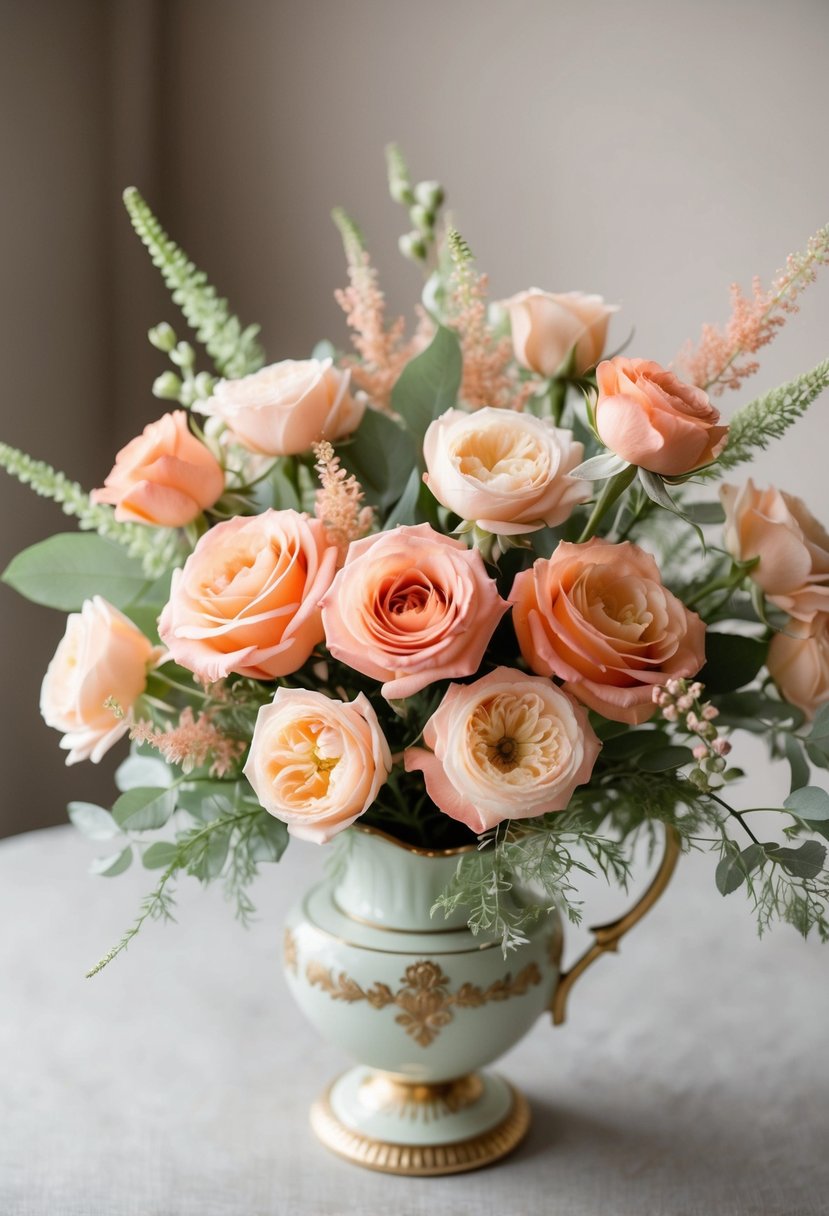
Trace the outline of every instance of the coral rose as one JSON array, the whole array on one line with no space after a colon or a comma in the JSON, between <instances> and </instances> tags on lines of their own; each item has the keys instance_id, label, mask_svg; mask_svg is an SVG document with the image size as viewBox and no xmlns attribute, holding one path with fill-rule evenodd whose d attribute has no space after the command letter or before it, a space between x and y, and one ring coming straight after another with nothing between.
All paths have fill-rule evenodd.
<instances>
[{"instance_id":1,"label":"coral rose","mask_svg":"<svg viewBox=\"0 0 829 1216\"><path fill-rule=\"evenodd\" d=\"M534 288L514 295L500 303L509 311L514 355L520 365L549 379L563 366L572 350L574 359L573 370L578 375L597 365L605 345L609 320L619 307L606 304L602 296L578 292L550 293Z\"/></svg>"},{"instance_id":2,"label":"coral rose","mask_svg":"<svg viewBox=\"0 0 829 1216\"><path fill-rule=\"evenodd\" d=\"M704 622L662 585L659 569L651 556L629 542L614 545L595 538L585 544L560 543L550 559L538 559L532 568L517 575L509 598L513 606L513 622L523 657L533 671L565 680L564 687L590 707L610 719L635 724L647 720L654 711L652 687L670 678L696 675L704 663Z\"/></svg>"},{"instance_id":3,"label":"coral rose","mask_svg":"<svg viewBox=\"0 0 829 1216\"><path fill-rule=\"evenodd\" d=\"M545 526L557 526L569 517L575 506L589 499L592 490L586 482L569 477L567 472L582 462L584 445L574 440L571 431L556 428L549 420L489 407L470 414L452 408L430 424L424 439L424 455L427 471L423 477L437 501L465 520L473 520L484 530L502 535L526 534Z\"/></svg>"},{"instance_id":4,"label":"coral rose","mask_svg":"<svg viewBox=\"0 0 829 1216\"><path fill-rule=\"evenodd\" d=\"M174 660L206 681L215 681L233 672L258 679L270 679L292 673L302 665L323 636L319 602L334 576L338 550L328 542L322 523L292 510L269 510L253 517L237 517L217 525L202 537L182 568L174 573L170 599L159 620L159 632Z\"/></svg>"},{"instance_id":5,"label":"coral rose","mask_svg":"<svg viewBox=\"0 0 829 1216\"><path fill-rule=\"evenodd\" d=\"M685 383L653 361L617 357L599 364L596 372L599 392L595 410L596 428L603 444L630 463L663 476L681 476L713 461L726 445L728 427L719 425L719 414L703 390Z\"/></svg>"},{"instance_id":6,"label":"coral rose","mask_svg":"<svg viewBox=\"0 0 829 1216\"><path fill-rule=\"evenodd\" d=\"M190 432L185 411L181 410L165 415L145 428L143 432L118 452L115 464L101 489L92 490L92 502L115 505L115 519L159 526L178 527L188 524L205 509L213 505L223 492L225 483L223 469L208 448Z\"/></svg>"},{"instance_id":7,"label":"coral rose","mask_svg":"<svg viewBox=\"0 0 829 1216\"><path fill-rule=\"evenodd\" d=\"M772 487L760 491L750 478L743 488L724 484L719 492L726 513L724 545L736 560L747 561L759 557L759 562L750 572L750 576L761 588L770 601L798 620L810 621L816 612L829 610L829 535L800 499Z\"/></svg>"},{"instance_id":8,"label":"coral rose","mask_svg":"<svg viewBox=\"0 0 829 1216\"><path fill-rule=\"evenodd\" d=\"M264 809L287 824L291 835L322 844L355 821L373 803L392 766L389 748L371 704L362 693L349 703L330 698L318 692L279 688L272 703L259 709L248 759L243 770Z\"/></svg>"},{"instance_id":9,"label":"coral rose","mask_svg":"<svg viewBox=\"0 0 829 1216\"><path fill-rule=\"evenodd\" d=\"M240 379L219 381L209 401L193 405L201 413L221 419L239 442L253 452L273 456L295 455L310 450L314 442L324 438L332 442L354 431L361 421L365 405L350 395L349 388L350 373L336 369L329 358L324 360L281 361Z\"/></svg>"},{"instance_id":10,"label":"coral rose","mask_svg":"<svg viewBox=\"0 0 829 1216\"><path fill-rule=\"evenodd\" d=\"M588 780L601 746L587 720L586 711L550 681L501 666L470 685L451 685L440 705L426 725L423 737L431 751L415 747L405 750L405 769L422 771L429 796L442 811L477 832L484 832L506 819L531 817L566 808L576 787Z\"/></svg>"},{"instance_id":11,"label":"coral rose","mask_svg":"<svg viewBox=\"0 0 829 1216\"><path fill-rule=\"evenodd\" d=\"M788 621L785 632L776 633L770 644L767 659L767 667L781 694L786 701L802 710L809 719L813 718L819 708L829 701L829 613L820 612L809 622Z\"/></svg>"},{"instance_id":12,"label":"coral rose","mask_svg":"<svg viewBox=\"0 0 829 1216\"><path fill-rule=\"evenodd\" d=\"M65 633L49 666L41 687L40 710L47 725L65 733L60 746L70 752L65 762L69 765L88 758L95 764L129 728L132 707L145 688L148 669L159 662L162 655L130 620L100 596L84 601L80 612L69 614Z\"/></svg>"},{"instance_id":13,"label":"coral rose","mask_svg":"<svg viewBox=\"0 0 829 1216\"><path fill-rule=\"evenodd\" d=\"M501 599L479 553L454 539L436 532L427 524L394 529L351 543L344 565L321 602L327 647L334 657L366 675L383 682L382 695L389 699L405 698L437 680L472 674L477 670L489 641L508 604Z\"/></svg>"}]
</instances>

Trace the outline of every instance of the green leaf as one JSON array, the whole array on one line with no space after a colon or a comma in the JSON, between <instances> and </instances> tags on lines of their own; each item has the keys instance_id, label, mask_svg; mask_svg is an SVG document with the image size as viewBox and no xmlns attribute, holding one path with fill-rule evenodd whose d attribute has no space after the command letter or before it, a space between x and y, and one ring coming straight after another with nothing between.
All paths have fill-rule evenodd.
<instances>
[{"instance_id":1,"label":"green leaf","mask_svg":"<svg viewBox=\"0 0 829 1216\"><path fill-rule=\"evenodd\" d=\"M275 862L279 860L287 847L289 838L286 824L276 819L265 811L257 822L249 837L249 848L252 859L257 862Z\"/></svg>"},{"instance_id":2,"label":"green leaf","mask_svg":"<svg viewBox=\"0 0 829 1216\"><path fill-rule=\"evenodd\" d=\"M767 393L744 406L731 418L727 445L710 472L717 475L745 461L753 459L755 448L766 448L771 440L782 435L821 393L829 384L829 360L825 360L811 371L798 376L793 380Z\"/></svg>"},{"instance_id":3,"label":"green leaf","mask_svg":"<svg viewBox=\"0 0 829 1216\"><path fill-rule=\"evenodd\" d=\"M740 852L734 842L729 842L726 854L718 864L715 874L715 882L720 893L725 896L738 889L748 877L762 865L766 858L766 851L761 844L752 844Z\"/></svg>"},{"instance_id":4,"label":"green leaf","mask_svg":"<svg viewBox=\"0 0 829 1216\"><path fill-rule=\"evenodd\" d=\"M764 641L736 634L723 633L707 630L705 639L706 663L698 677L710 695L735 691L750 683L757 675L765 660L769 645Z\"/></svg>"},{"instance_id":5,"label":"green leaf","mask_svg":"<svg viewBox=\"0 0 829 1216\"><path fill-rule=\"evenodd\" d=\"M722 524L726 518L723 506L717 501L686 503L682 505L686 516L691 522L700 525Z\"/></svg>"},{"instance_id":6,"label":"green leaf","mask_svg":"<svg viewBox=\"0 0 829 1216\"><path fill-rule=\"evenodd\" d=\"M147 869L166 869L171 865L178 855L179 851L178 846L172 842L158 841L145 850L142 857L143 866Z\"/></svg>"},{"instance_id":7,"label":"green leaf","mask_svg":"<svg viewBox=\"0 0 829 1216\"><path fill-rule=\"evenodd\" d=\"M231 836L233 829L232 824L225 827L218 827L211 832L206 847L188 868L188 872L203 882L207 882L220 876L224 867L228 854Z\"/></svg>"},{"instance_id":8,"label":"green leaf","mask_svg":"<svg viewBox=\"0 0 829 1216\"><path fill-rule=\"evenodd\" d=\"M812 763L821 768L829 768L829 705L825 705L818 712L813 722L805 742L806 751Z\"/></svg>"},{"instance_id":9,"label":"green leaf","mask_svg":"<svg viewBox=\"0 0 829 1216\"><path fill-rule=\"evenodd\" d=\"M669 737L666 732L658 729L628 730L609 739L604 745L602 754L605 759L612 760L622 760L634 757L648 751L660 750L669 744Z\"/></svg>"},{"instance_id":10,"label":"green leaf","mask_svg":"<svg viewBox=\"0 0 829 1216\"><path fill-rule=\"evenodd\" d=\"M177 804L179 808L185 810L195 818L202 822L209 822L224 814L231 814L236 807L239 790L239 783L206 780L189 782L180 787L177 794Z\"/></svg>"},{"instance_id":11,"label":"green leaf","mask_svg":"<svg viewBox=\"0 0 829 1216\"><path fill-rule=\"evenodd\" d=\"M68 816L73 825L87 838L95 840L106 840L120 835L120 828L114 820L110 812L101 807L89 803L76 801L69 804L68 809Z\"/></svg>"},{"instance_id":12,"label":"green leaf","mask_svg":"<svg viewBox=\"0 0 829 1216\"><path fill-rule=\"evenodd\" d=\"M2 580L32 602L67 612L78 611L84 600L99 595L116 607L121 608L135 600L148 583L140 563L129 556L122 548L91 533L61 533L27 548L12 559L2 576Z\"/></svg>"},{"instance_id":13,"label":"green leaf","mask_svg":"<svg viewBox=\"0 0 829 1216\"><path fill-rule=\"evenodd\" d=\"M408 432L398 423L376 410L368 408L359 426L349 442L337 447L336 451L344 468L356 477L364 491L367 502L385 512L398 500L417 460L415 446Z\"/></svg>"},{"instance_id":14,"label":"green leaf","mask_svg":"<svg viewBox=\"0 0 829 1216\"><path fill-rule=\"evenodd\" d=\"M794 789L784 801L785 808L790 810L800 818L808 822L824 822L829 821L829 794L820 787L810 786L805 786Z\"/></svg>"},{"instance_id":15,"label":"green leaf","mask_svg":"<svg viewBox=\"0 0 829 1216\"><path fill-rule=\"evenodd\" d=\"M808 785L810 774L810 768L805 756L801 740L788 732L784 737L784 746L791 773L791 792L797 791Z\"/></svg>"},{"instance_id":16,"label":"green leaf","mask_svg":"<svg viewBox=\"0 0 829 1216\"><path fill-rule=\"evenodd\" d=\"M120 853L104 858L95 859L90 866L90 872L99 876L114 877L128 869L132 861L133 853L132 846L128 845Z\"/></svg>"},{"instance_id":17,"label":"green leaf","mask_svg":"<svg viewBox=\"0 0 829 1216\"><path fill-rule=\"evenodd\" d=\"M124 792L115 803L112 813L117 824L124 830L141 831L158 829L166 824L176 807L176 790L168 788L146 787L135 787Z\"/></svg>"},{"instance_id":18,"label":"green leaf","mask_svg":"<svg viewBox=\"0 0 829 1216\"><path fill-rule=\"evenodd\" d=\"M412 470L403 493L383 525L386 530L402 525L409 525L417 523L418 505L422 480L420 469L416 465Z\"/></svg>"},{"instance_id":19,"label":"green leaf","mask_svg":"<svg viewBox=\"0 0 829 1216\"><path fill-rule=\"evenodd\" d=\"M777 862L794 877L806 880L814 879L820 874L827 854L827 847L811 839L795 849L770 844L764 845L766 854L771 860Z\"/></svg>"},{"instance_id":20,"label":"green leaf","mask_svg":"<svg viewBox=\"0 0 829 1216\"><path fill-rule=\"evenodd\" d=\"M427 429L434 420L456 404L462 378L462 358L458 336L451 330L439 324L429 346L405 366L392 392L391 408L402 417L409 431L420 445Z\"/></svg>"},{"instance_id":21,"label":"green leaf","mask_svg":"<svg viewBox=\"0 0 829 1216\"><path fill-rule=\"evenodd\" d=\"M272 469L253 487L252 495L259 513L269 509L283 510L290 509L302 511L301 498L294 483L286 472L285 464L289 457L276 462Z\"/></svg>"},{"instance_id":22,"label":"green leaf","mask_svg":"<svg viewBox=\"0 0 829 1216\"><path fill-rule=\"evenodd\" d=\"M629 462L612 452L604 452L590 458L568 471L568 476L583 480L592 481L604 480L626 470L629 466Z\"/></svg>"},{"instance_id":23,"label":"green leaf","mask_svg":"<svg viewBox=\"0 0 829 1216\"><path fill-rule=\"evenodd\" d=\"M637 766L641 771L655 773L675 769L692 762L694 758L690 748L679 745L673 745L646 752L640 756L637 762Z\"/></svg>"},{"instance_id":24,"label":"green leaf","mask_svg":"<svg viewBox=\"0 0 829 1216\"><path fill-rule=\"evenodd\" d=\"M165 762L156 756L148 756L137 753L133 753L125 759L115 772L115 785L122 792L141 786L168 787L174 780L173 774Z\"/></svg>"},{"instance_id":25,"label":"green leaf","mask_svg":"<svg viewBox=\"0 0 829 1216\"><path fill-rule=\"evenodd\" d=\"M683 508L672 497L666 488L663 478L657 474L639 467L638 473L640 481L647 495L653 502L677 516L694 528L704 549L706 544L705 539L698 525L688 517Z\"/></svg>"}]
</instances>

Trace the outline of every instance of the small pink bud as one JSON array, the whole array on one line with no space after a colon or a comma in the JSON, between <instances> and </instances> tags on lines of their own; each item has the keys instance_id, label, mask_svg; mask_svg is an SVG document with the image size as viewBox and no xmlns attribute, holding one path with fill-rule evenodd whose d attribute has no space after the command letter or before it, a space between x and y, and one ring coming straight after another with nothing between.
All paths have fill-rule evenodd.
<instances>
[{"instance_id":1,"label":"small pink bud","mask_svg":"<svg viewBox=\"0 0 829 1216\"><path fill-rule=\"evenodd\" d=\"M717 738L712 743L713 750L720 756L725 756L729 754L732 749L731 743L726 740L721 738Z\"/></svg>"},{"instance_id":2,"label":"small pink bud","mask_svg":"<svg viewBox=\"0 0 829 1216\"><path fill-rule=\"evenodd\" d=\"M713 704L707 703L702 709L702 717L707 721L711 721L719 716L719 710Z\"/></svg>"},{"instance_id":3,"label":"small pink bud","mask_svg":"<svg viewBox=\"0 0 829 1216\"><path fill-rule=\"evenodd\" d=\"M670 722L676 722L679 716L678 711L675 705L669 704L663 708L662 715L664 719Z\"/></svg>"},{"instance_id":4,"label":"small pink bud","mask_svg":"<svg viewBox=\"0 0 829 1216\"><path fill-rule=\"evenodd\" d=\"M693 682L690 686L688 691L695 699L699 697L703 691L704 687L702 683L698 682Z\"/></svg>"},{"instance_id":5,"label":"small pink bud","mask_svg":"<svg viewBox=\"0 0 829 1216\"><path fill-rule=\"evenodd\" d=\"M674 697L682 694L684 690L684 681L676 679L669 679L666 684L666 688L669 694Z\"/></svg>"},{"instance_id":6,"label":"small pink bud","mask_svg":"<svg viewBox=\"0 0 829 1216\"><path fill-rule=\"evenodd\" d=\"M678 698L677 705L680 711L684 713L691 709L696 699L688 693L687 693Z\"/></svg>"},{"instance_id":7,"label":"small pink bud","mask_svg":"<svg viewBox=\"0 0 829 1216\"><path fill-rule=\"evenodd\" d=\"M708 747L704 744L699 744L694 747L692 753L695 759L700 760L705 758L708 753Z\"/></svg>"},{"instance_id":8,"label":"small pink bud","mask_svg":"<svg viewBox=\"0 0 829 1216\"><path fill-rule=\"evenodd\" d=\"M692 732L696 732L700 724L699 719L695 713L689 712L687 715L686 722L688 730Z\"/></svg>"},{"instance_id":9,"label":"small pink bud","mask_svg":"<svg viewBox=\"0 0 829 1216\"><path fill-rule=\"evenodd\" d=\"M654 704L661 705L663 701L663 689L657 685L652 688L652 700Z\"/></svg>"}]
</instances>

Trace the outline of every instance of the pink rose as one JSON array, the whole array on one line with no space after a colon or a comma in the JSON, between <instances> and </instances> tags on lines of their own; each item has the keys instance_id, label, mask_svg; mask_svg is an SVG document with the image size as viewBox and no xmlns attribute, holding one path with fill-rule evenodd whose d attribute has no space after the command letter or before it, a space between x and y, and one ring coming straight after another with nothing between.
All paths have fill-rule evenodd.
<instances>
[{"instance_id":1,"label":"pink rose","mask_svg":"<svg viewBox=\"0 0 829 1216\"><path fill-rule=\"evenodd\" d=\"M248 759L243 770L264 809L287 824L291 835L322 844L355 821L374 801L392 766L389 748L371 704L362 693L349 703L330 698L318 692L279 688L272 703L259 709Z\"/></svg>"},{"instance_id":2,"label":"pink rose","mask_svg":"<svg viewBox=\"0 0 829 1216\"><path fill-rule=\"evenodd\" d=\"M180 571L174 572L170 600L159 617L159 632L175 661L206 681L215 681L233 672L265 681L295 672L324 637L318 601L331 583L337 563L337 548L328 542L322 523L292 510L269 510L253 517L235 517L212 528L202 537Z\"/></svg>"},{"instance_id":3,"label":"pink rose","mask_svg":"<svg viewBox=\"0 0 829 1216\"><path fill-rule=\"evenodd\" d=\"M424 437L424 456L427 472L423 477L437 501L465 520L473 520L484 530L502 535L528 533L546 526L557 526L569 517L575 506L589 499L592 490L586 482L569 477L568 472L583 461L583 445L573 440L572 432L557 428L549 420L493 408L484 408L472 414L451 408L430 425Z\"/></svg>"},{"instance_id":4,"label":"pink rose","mask_svg":"<svg viewBox=\"0 0 829 1216\"><path fill-rule=\"evenodd\" d=\"M142 433L117 453L115 465L105 480L104 487L91 491L92 502L115 505L115 520L170 527L183 527L216 502L224 490L224 473L219 463L207 447L190 432L185 411L179 410L163 416L147 426Z\"/></svg>"},{"instance_id":5,"label":"pink rose","mask_svg":"<svg viewBox=\"0 0 829 1216\"><path fill-rule=\"evenodd\" d=\"M586 712L551 681L501 667L469 685L452 684L425 728L423 738L430 751L413 746L405 751L406 771L422 770L429 797L442 811L480 834L506 819L531 817L566 809L575 788L588 780L601 746L587 720Z\"/></svg>"},{"instance_id":6,"label":"pink rose","mask_svg":"<svg viewBox=\"0 0 829 1216\"><path fill-rule=\"evenodd\" d=\"M750 576L772 603L799 620L810 621L817 612L829 610L829 535L800 499L771 487L765 491L757 489L750 478L743 488L724 484L719 492L726 514L724 538L725 547L736 560L746 561L759 557L759 562L750 572Z\"/></svg>"},{"instance_id":7,"label":"pink rose","mask_svg":"<svg viewBox=\"0 0 829 1216\"><path fill-rule=\"evenodd\" d=\"M314 442L324 438L332 442L354 431L361 421L365 406L349 394L350 373L335 369L330 358L325 360L281 361L240 379L219 381L210 400L193 406L201 413L221 419L239 442L254 452L274 456L300 454L310 450Z\"/></svg>"},{"instance_id":8,"label":"pink rose","mask_svg":"<svg viewBox=\"0 0 829 1216\"><path fill-rule=\"evenodd\" d=\"M148 669L159 662L163 653L160 648L155 648L131 621L99 595L84 602L80 612L69 614L65 633L48 668L41 687L40 710L47 725L65 733L60 746L70 752L65 762L69 765L88 758L95 764L129 729L132 708L146 686ZM115 705L122 715L116 716Z\"/></svg>"},{"instance_id":9,"label":"pink rose","mask_svg":"<svg viewBox=\"0 0 829 1216\"><path fill-rule=\"evenodd\" d=\"M782 696L786 701L802 710L808 719L812 719L820 708L829 701L829 612L819 612L809 622L789 620L784 632L776 633L771 641L767 657L767 667Z\"/></svg>"},{"instance_id":10,"label":"pink rose","mask_svg":"<svg viewBox=\"0 0 829 1216\"><path fill-rule=\"evenodd\" d=\"M562 367L570 353L574 352L574 371L580 375L597 364L603 352L610 317L619 307L607 305L601 296L578 292L550 293L532 288L501 302L509 313L515 358L520 365L550 379Z\"/></svg>"},{"instance_id":11,"label":"pink rose","mask_svg":"<svg viewBox=\"0 0 829 1216\"><path fill-rule=\"evenodd\" d=\"M565 680L564 687L581 701L611 720L636 724L648 720L655 710L651 689L669 678L695 675L704 664L704 622L663 586L657 565L651 556L630 542L612 544L595 538L584 544L560 543L550 559L537 559L532 568L517 574L509 599L513 606L513 622L523 657L533 671Z\"/></svg>"},{"instance_id":12,"label":"pink rose","mask_svg":"<svg viewBox=\"0 0 829 1216\"><path fill-rule=\"evenodd\" d=\"M428 524L399 528L351 543L344 565L321 602L327 647L334 657L370 677L383 681L382 695L389 699L404 699L435 681L475 673L497 624L508 606L499 596L494 581L487 574L480 554L458 541L434 531Z\"/></svg>"},{"instance_id":13,"label":"pink rose","mask_svg":"<svg viewBox=\"0 0 829 1216\"><path fill-rule=\"evenodd\" d=\"M713 461L727 443L728 426L719 426L719 414L703 390L684 383L656 362L618 357L600 363L597 369L598 395L595 412L596 429L603 443L627 462L664 476L681 476Z\"/></svg>"}]
</instances>

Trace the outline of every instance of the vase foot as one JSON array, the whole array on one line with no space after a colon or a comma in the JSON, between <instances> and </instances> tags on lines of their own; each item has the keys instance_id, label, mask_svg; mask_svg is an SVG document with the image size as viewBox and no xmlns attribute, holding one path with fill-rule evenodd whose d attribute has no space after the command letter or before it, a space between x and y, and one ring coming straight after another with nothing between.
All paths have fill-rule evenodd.
<instances>
[{"instance_id":1,"label":"vase foot","mask_svg":"<svg viewBox=\"0 0 829 1216\"><path fill-rule=\"evenodd\" d=\"M311 1126L322 1143L335 1153L368 1169L405 1176L432 1176L470 1171L493 1163L512 1151L521 1141L529 1128L530 1112L524 1096L496 1074L477 1073L439 1084L415 1082L365 1067L356 1067L345 1073L331 1085L311 1109Z\"/></svg>"}]
</instances>

